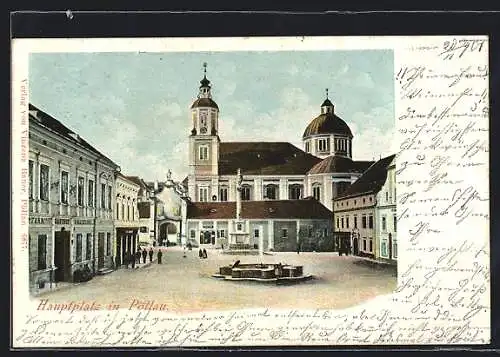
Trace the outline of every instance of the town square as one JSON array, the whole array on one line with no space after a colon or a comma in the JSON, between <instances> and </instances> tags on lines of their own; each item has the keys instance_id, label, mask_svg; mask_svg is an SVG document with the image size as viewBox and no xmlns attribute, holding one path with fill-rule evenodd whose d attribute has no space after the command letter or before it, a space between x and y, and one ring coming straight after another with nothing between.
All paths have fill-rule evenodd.
<instances>
[{"instance_id":1,"label":"town square","mask_svg":"<svg viewBox=\"0 0 500 357\"><path fill-rule=\"evenodd\" d=\"M29 287L33 298L64 302L79 299L139 308L151 300L169 309L182 311L257 307L346 308L395 290L397 261L396 158L393 143L392 52L332 53L303 54L323 67L325 58L335 65L308 71L297 54L141 54L97 54L39 55L32 57L32 85L29 108ZM260 68L269 59L268 67L278 69L286 61L298 62L266 82ZM229 103L240 95L252 97L243 101L245 106L256 105L249 118L238 120L242 106ZM163 79L174 67L196 81L177 80L185 90ZM53 96L48 98L44 84L58 76L55 66L69 75L53 88ZM130 73L119 72L115 63L130 64ZM279 89L279 110L270 99ZM145 115L157 100L161 102L160 109ZM158 77L144 65L149 63L158 69ZM102 88L102 99L92 100L97 89ZM67 97L67 101L54 101L56 94ZM256 90L268 94L270 98L255 96ZM350 97L364 92L365 101ZM86 107L81 98L87 98L90 106ZM275 134L278 128L287 135Z\"/></svg>"}]
</instances>

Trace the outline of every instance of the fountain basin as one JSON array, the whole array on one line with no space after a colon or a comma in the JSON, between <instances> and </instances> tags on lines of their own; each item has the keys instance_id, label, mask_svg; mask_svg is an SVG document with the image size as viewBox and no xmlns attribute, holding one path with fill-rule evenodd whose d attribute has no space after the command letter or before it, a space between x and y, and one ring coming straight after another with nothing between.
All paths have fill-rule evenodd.
<instances>
[{"instance_id":1,"label":"fountain basin","mask_svg":"<svg viewBox=\"0 0 500 357\"><path fill-rule=\"evenodd\" d=\"M297 282L307 280L312 278L312 275L303 275L303 266L297 266L277 264L239 264L235 266L223 266L219 268L219 273L213 275L213 277L228 280L232 280L237 281L246 280L264 282Z\"/></svg>"}]
</instances>

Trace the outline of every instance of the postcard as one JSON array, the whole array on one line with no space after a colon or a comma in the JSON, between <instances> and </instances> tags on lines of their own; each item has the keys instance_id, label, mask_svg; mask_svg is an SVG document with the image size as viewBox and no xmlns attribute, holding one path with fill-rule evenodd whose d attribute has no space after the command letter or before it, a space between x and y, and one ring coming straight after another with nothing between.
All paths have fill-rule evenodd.
<instances>
[{"instance_id":1,"label":"postcard","mask_svg":"<svg viewBox=\"0 0 500 357\"><path fill-rule=\"evenodd\" d=\"M309 37L73 39L13 39L12 84L12 348L101 347L169 348L194 347L427 345L486 344L490 342L488 37L484 36L380 37Z\"/></svg>"}]
</instances>

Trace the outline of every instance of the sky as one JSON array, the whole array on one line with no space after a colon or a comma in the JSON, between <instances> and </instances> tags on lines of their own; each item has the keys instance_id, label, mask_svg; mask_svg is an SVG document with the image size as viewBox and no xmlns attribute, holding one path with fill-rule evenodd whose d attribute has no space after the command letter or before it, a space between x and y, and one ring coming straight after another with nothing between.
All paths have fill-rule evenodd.
<instances>
[{"instance_id":1,"label":"sky","mask_svg":"<svg viewBox=\"0 0 500 357\"><path fill-rule=\"evenodd\" d=\"M352 50L346 51L221 52L181 52L159 53L128 52L90 53L38 53L30 55L30 102L74 131L119 165L123 174L140 176L147 180L164 180L170 168L174 179L181 180L187 175L188 139L191 130L190 105L197 98L200 81L203 77L203 63L207 62L207 78L211 81L213 98L219 106L219 135L222 141L287 141L303 149L301 140L303 132L310 121L320 114L320 107L325 98L325 89L329 88L329 97L335 106L335 113L347 122L353 133L353 160L372 160L395 153L393 55L392 50Z\"/></svg>"}]
</instances>

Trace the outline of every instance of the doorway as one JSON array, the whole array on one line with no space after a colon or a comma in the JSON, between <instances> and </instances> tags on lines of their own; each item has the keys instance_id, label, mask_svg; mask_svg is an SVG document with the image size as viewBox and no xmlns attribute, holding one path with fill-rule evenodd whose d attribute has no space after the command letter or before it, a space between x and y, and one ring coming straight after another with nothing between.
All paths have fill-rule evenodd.
<instances>
[{"instance_id":1,"label":"doorway","mask_svg":"<svg viewBox=\"0 0 500 357\"><path fill-rule=\"evenodd\" d=\"M98 269L102 269L104 266L104 234L105 233L101 232L99 233L98 234Z\"/></svg>"},{"instance_id":2,"label":"doorway","mask_svg":"<svg viewBox=\"0 0 500 357\"><path fill-rule=\"evenodd\" d=\"M358 238L354 238L353 241L353 254L355 255L359 255L359 245Z\"/></svg>"},{"instance_id":3,"label":"doorway","mask_svg":"<svg viewBox=\"0 0 500 357\"><path fill-rule=\"evenodd\" d=\"M392 234L390 233L388 234L389 246L389 259L392 259Z\"/></svg>"},{"instance_id":4,"label":"doorway","mask_svg":"<svg viewBox=\"0 0 500 357\"><path fill-rule=\"evenodd\" d=\"M69 281L71 272L70 253L70 232L63 229L62 227L61 231L55 232L55 248L54 263L56 267L55 278L56 282L61 281Z\"/></svg>"}]
</instances>

